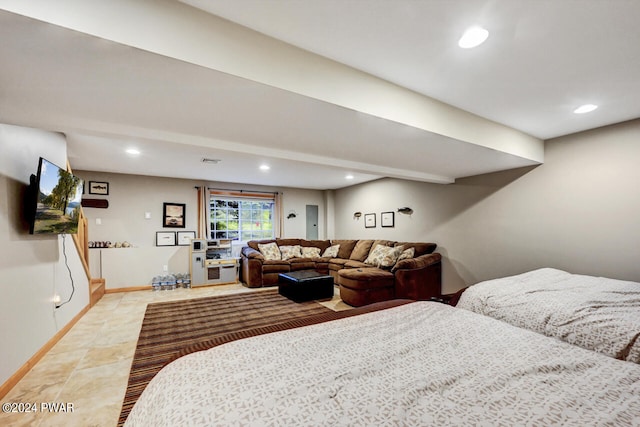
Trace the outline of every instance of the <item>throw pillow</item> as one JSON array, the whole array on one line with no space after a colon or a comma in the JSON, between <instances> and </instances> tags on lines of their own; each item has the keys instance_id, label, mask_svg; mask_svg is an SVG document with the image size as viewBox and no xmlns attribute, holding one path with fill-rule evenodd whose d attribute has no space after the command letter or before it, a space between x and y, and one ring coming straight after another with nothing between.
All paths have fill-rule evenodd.
<instances>
[{"instance_id":1,"label":"throw pillow","mask_svg":"<svg viewBox=\"0 0 640 427\"><path fill-rule=\"evenodd\" d=\"M365 261L364 260L365 264L373 265L377 267L384 268L389 268L393 266L396 262L402 251L402 247L390 247L378 244L371 252Z\"/></svg>"},{"instance_id":2,"label":"throw pillow","mask_svg":"<svg viewBox=\"0 0 640 427\"><path fill-rule=\"evenodd\" d=\"M414 246L402 251L396 262L398 262L404 259L410 259L414 257L415 255L415 250Z\"/></svg>"},{"instance_id":3,"label":"throw pillow","mask_svg":"<svg viewBox=\"0 0 640 427\"><path fill-rule=\"evenodd\" d=\"M349 258L349 259L362 262L366 259L373 245L374 241L372 240L359 240L356 244Z\"/></svg>"},{"instance_id":4,"label":"throw pillow","mask_svg":"<svg viewBox=\"0 0 640 427\"><path fill-rule=\"evenodd\" d=\"M281 253L276 243L272 242L267 244L258 244L259 250L265 258L267 260L281 260Z\"/></svg>"},{"instance_id":5,"label":"throw pillow","mask_svg":"<svg viewBox=\"0 0 640 427\"><path fill-rule=\"evenodd\" d=\"M320 248L314 247L302 247L301 253L303 258L314 258L319 257L321 252Z\"/></svg>"},{"instance_id":6,"label":"throw pillow","mask_svg":"<svg viewBox=\"0 0 640 427\"><path fill-rule=\"evenodd\" d=\"M279 249L281 253L281 258L282 260L286 260L297 257L299 258L302 257L301 249L301 245L285 246L287 245L283 246L280 246Z\"/></svg>"},{"instance_id":7,"label":"throw pillow","mask_svg":"<svg viewBox=\"0 0 640 427\"><path fill-rule=\"evenodd\" d=\"M339 244L331 246L330 247L326 249L322 255L322 257L334 258L337 257L340 246Z\"/></svg>"}]
</instances>

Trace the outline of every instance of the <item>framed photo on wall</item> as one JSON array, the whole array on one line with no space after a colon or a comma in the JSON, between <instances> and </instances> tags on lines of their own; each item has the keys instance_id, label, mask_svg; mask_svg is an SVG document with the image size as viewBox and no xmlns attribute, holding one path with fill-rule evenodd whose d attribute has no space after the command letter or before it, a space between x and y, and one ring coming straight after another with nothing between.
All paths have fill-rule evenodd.
<instances>
[{"instance_id":1,"label":"framed photo on wall","mask_svg":"<svg viewBox=\"0 0 640 427\"><path fill-rule=\"evenodd\" d=\"M382 212L381 215L381 227L394 227L394 212L390 211L392 212Z\"/></svg>"},{"instance_id":2,"label":"framed photo on wall","mask_svg":"<svg viewBox=\"0 0 640 427\"><path fill-rule=\"evenodd\" d=\"M89 194L100 195L109 195L109 183L105 182L89 181L89 191L88 189Z\"/></svg>"},{"instance_id":3,"label":"framed photo on wall","mask_svg":"<svg viewBox=\"0 0 640 427\"><path fill-rule=\"evenodd\" d=\"M185 228L185 215L186 205L177 203L169 203L165 202L163 205L163 227L168 228Z\"/></svg>"},{"instance_id":4,"label":"framed photo on wall","mask_svg":"<svg viewBox=\"0 0 640 427\"><path fill-rule=\"evenodd\" d=\"M364 214L365 222L365 228L375 228L376 226L376 214L374 213Z\"/></svg>"},{"instance_id":5,"label":"framed photo on wall","mask_svg":"<svg viewBox=\"0 0 640 427\"><path fill-rule=\"evenodd\" d=\"M175 246L176 244L176 233L174 232L156 232L156 246Z\"/></svg>"},{"instance_id":6,"label":"framed photo on wall","mask_svg":"<svg viewBox=\"0 0 640 427\"><path fill-rule=\"evenodd\" d=\"M193 239L197 236L195 231L178 231L177 234L177 245L180 246L188 246L190 243L191 239Z\"/></svg>"}]
</instances>

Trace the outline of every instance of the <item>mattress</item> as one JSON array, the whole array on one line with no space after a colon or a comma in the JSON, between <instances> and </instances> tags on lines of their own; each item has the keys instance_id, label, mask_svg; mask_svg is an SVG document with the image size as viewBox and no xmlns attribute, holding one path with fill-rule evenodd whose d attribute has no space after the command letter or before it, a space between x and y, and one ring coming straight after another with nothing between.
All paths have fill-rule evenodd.
<instances>
[{"instance_id":1,"label":"mattress","mask_svg":"<svg viewBox=\"0 0 640 427\"><path fill-rule=\"evenodd\" d=\"M551 268L544 268L517 275L478 283L466 289L456 306L498 319L519 327L527 329L623 360L640 363L640 283L606 278L574 274Z\"/></svg>"},{"instance_id":2,"label":"mattress","mask_svg":"<svg viewBox=\"0 0 640 427\"><path fill-rule=\"evenodd\" d=\"M490 426L545 425L585 426L589 425L640 426L640 365L624 362L481 315L435 302L416 302L376 312L239 340L182 357L163 368L148 385L128 417L125 426L322 426L485 425Z\"/></svg>"}]
</instances>

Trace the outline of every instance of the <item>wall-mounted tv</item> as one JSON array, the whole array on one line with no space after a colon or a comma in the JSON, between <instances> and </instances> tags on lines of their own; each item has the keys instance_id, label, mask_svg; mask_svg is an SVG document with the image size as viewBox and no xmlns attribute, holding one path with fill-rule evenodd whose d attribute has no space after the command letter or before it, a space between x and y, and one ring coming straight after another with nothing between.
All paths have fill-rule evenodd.
<instances>
[{"instance_id":1,"label":"wall-mounted tv","mask_svg":"<svg viewBox=\"0 0 640 427\"><path fill-rule=\"evenodd\" d=\"M32 177L31 189L32 193L33 207L31 212L30 229L31 234L77 234L82 194L83 183L81 179L41 157L39 161L37 175Z\"/></svg>"}]
</instances>

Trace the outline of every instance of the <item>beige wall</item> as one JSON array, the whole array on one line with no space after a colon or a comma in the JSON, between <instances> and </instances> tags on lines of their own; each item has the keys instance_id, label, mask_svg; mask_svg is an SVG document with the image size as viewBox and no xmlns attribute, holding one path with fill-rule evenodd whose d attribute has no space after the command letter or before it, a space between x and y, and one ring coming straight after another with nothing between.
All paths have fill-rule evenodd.
<instances>
[{"instance_id":1,"label":"beige wall","mask_svg":"<svg viewBox=\"0 0 640 427\"><path fill-rule=\"evenodd\" d=\"M462 179L451 185L441 185L386 179L336 191L336 234L345 237L375 237L436 242L445 257L443 279L444 292L450 292L482 280L513 274L544 266L556 267L573 272L640 281L640 192L637 187L640 182L640 119L625 123L552 140L546 142L545 163L540 166ZM357 211L378 213L408 205L414 209L413 215L406 216L396 213L396 228L390 229L365 229L362 221L352 220L353 212Z\"/></svg>"},{"instance_id":2,"label":"beige wall","mask_svg":"<svg viewBox=\"0 0 640 427\"><path fill-rule=\"evenodd\" d=\"M62 167L66 165L66 141L62 135L39 130L0 124L0 330L0 384L4 383L44 345L89 303L88 280L70 236L44 235L30 235L23 206L24 199L30 175L36 173L39 157L44 157ZM72 286L76 286L71 301L55 310L53 298L57 293L64 302L71 296ZM64 260L66 251L71 278Z\"/></svg>"},{"instance_id":3,"label":"beige wall","mask_svg":"<svg viewBox=\"0 0 640 427\"><path fill-rule=\"evenodd\" d=\"M205 183L192 180L141 176L87 171L74 171L86 181L101 181L109 183L109 194L105 196L85 194L84 198L96 198L109 200L109 208L84 208L89 224L89 241L129 242L133 247L129 249L90 249L90 262L93 275L106 278L106 289L117 289L150 285L153 276L162 274L166 265L169 272L189 272L189 250L186 246L155 247L155 237L157 231L197 231L197 193L195 187L202 185L222 189L282 192L284 218L283 237L305 237L305 205L310 204L319 205L319 238L325 236L325 222L326 210L323 191L288 188L279 188L216 182ZM162 227L163 202L182 203L186 204L186 225L184 229ZM286 219L287 214L293 211L298 215L294 218ZM151 216L150 220L144 217L147 211ZM236 255L241 247L235 247Z\"/></svg>"}]
</instances>

